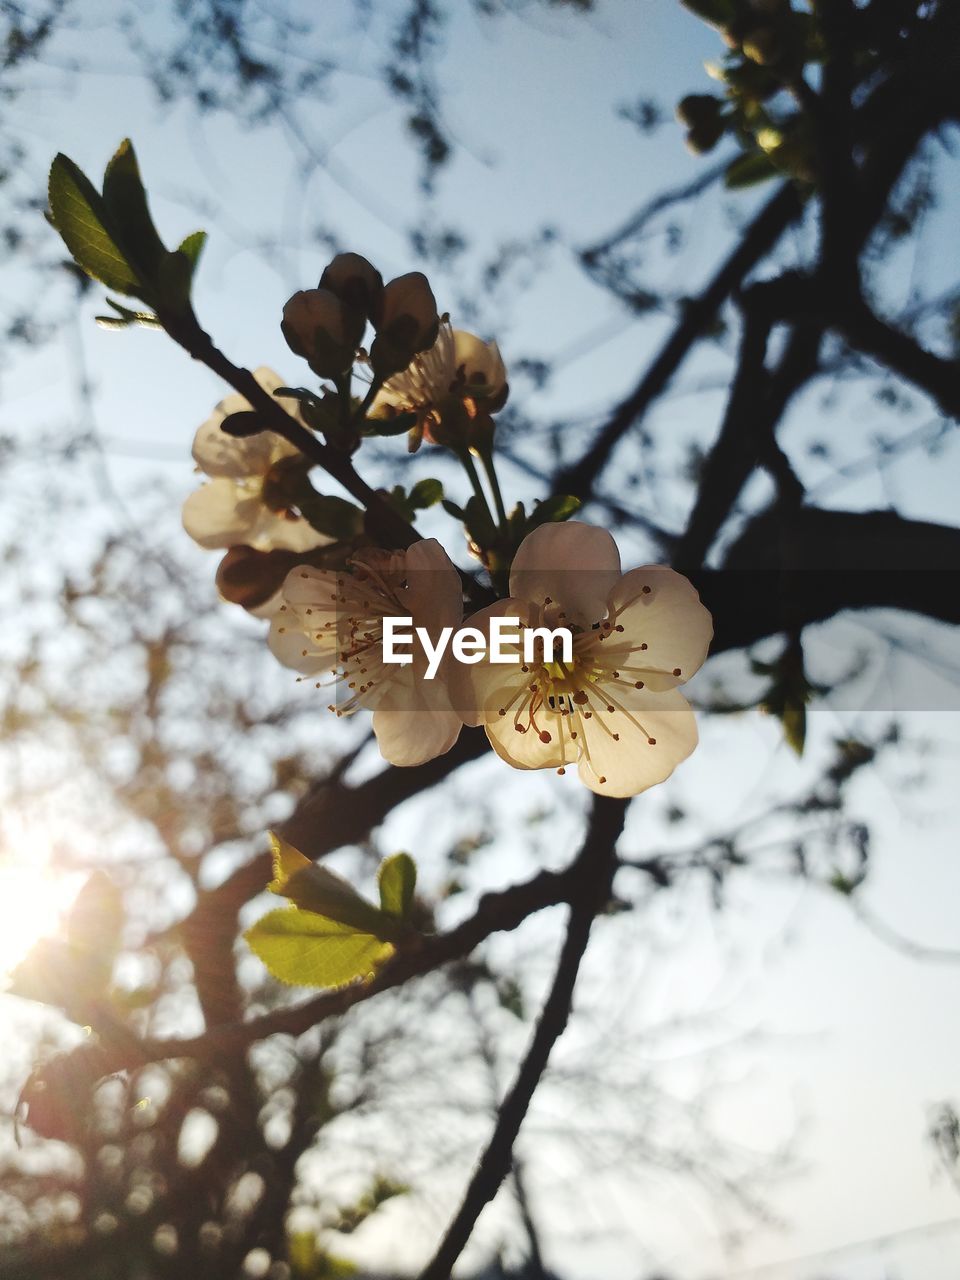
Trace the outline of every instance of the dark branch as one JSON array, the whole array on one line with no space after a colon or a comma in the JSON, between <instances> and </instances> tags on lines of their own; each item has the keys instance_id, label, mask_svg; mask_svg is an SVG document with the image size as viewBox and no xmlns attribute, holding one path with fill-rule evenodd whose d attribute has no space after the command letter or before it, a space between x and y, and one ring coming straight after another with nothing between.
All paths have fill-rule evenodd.
<instances>
[{"instance_id":1,"label":"dark branch","mask_svg":"<svg viewBox=\"0 0 960 1280\"><path fill-rule=\"evenodd\" d=\"M571 901L570 919L552 987L543 1008L531 1044L511 1089L501 1104L494 1132L470 1182L460 1208L434 1256L421 1274L420 1280L447 1280L485 1205L493 1199L511 1167L513 1147L535 1091L546 1068L552 1048L568 1023L578 970L588 942L593 920L608 900L616 864L614 851L625 820L626 802L600 798L595 801L588 834L574 867L579 891Z\"/></svg>"},{"instance_id":2,"label":"dark branch","mask_svg":"<svg viewBox=\"0 0 960 1280\"><path fill-rule=\"evenodd\" d=\"M639 421L667 386L691 348L710 326L723 303L736 290L756 264L772 249L786 228L802 211L802 202L791 184L787 184L769 201L742 235L736 247L704 290L688 303L679 322L631 394L617 406L585 455L576 464L558 473L553 491L573 494L585 500L614 449L629 429Z\"/></svg>"}]
</instances>

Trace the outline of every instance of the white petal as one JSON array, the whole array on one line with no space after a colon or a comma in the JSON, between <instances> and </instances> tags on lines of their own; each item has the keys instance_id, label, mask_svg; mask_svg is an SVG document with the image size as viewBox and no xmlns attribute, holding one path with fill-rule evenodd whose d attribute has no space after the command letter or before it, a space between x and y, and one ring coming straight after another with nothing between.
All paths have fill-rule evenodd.
<instances>
[{"instance_id":1,"label":"white petal","mask_svg":"<svg viewBox=\"0 0 960 1280\"><path fill-rule=\"evenodd\" d=\"M309 565L304 565L293 568L285 579L282 588L284 599L290 604L296 606L305 606L331 613L335 616L338 591L338 575L335 571L317 568Z\"/></svg>"},{"instance_id":2,"label":"white petal","mask_svg":"<svg viewBox=\"0 0 960 1280\"><path fill-rule=\"evenodd\" d=\"M453 705L465 724L478 725L498 718L498 708L511 701L518 690L529 681L529 675L522 672L520 663L493 664L485 657L480 663L468 664L453 660L449 665L447 680ZM526 617L526 607L515 600L507 598L476 612L467 619L464 626L475 628L489 638L490 620L494 617Z\"/></svg>"},{"instance_id":3,"label":"white petal","mask_svg":"<svg viewBox=\"0 0 960 1280\"><path fill-rule=\"evenodd\" d=\"M604 642L605 657L612 664L629 665L633 677L642 678L650 690L671 688L688 680L704 663L713 633L712 619L691 583L683 576L664 566L645 566L625 573L609 597L610 610L625 631ZM639 651L639 644L645 644L647 649Z\"/></svg>"},{"instance_id":4,"label":"white petal","mask_svg":"<svg viewBox=\"0 0 960 1280\"><path fill-rule=\"evenodd\" d=\"M279 611L272 616L268 642L270 650L281 664L305 674L314 674L333 671L337 664L337 646L335 633L330 632L329 641L322 632L320 641L316 640L316 633L307 634L297 618L288 609Z\"/></svg>"},{"instance_id":5,"label":"white petal","mask_svg":"<svg viewBox=\"0 0 960 1280\"><path fill-rule=\"evenodd\" d=\"M592 717L588 720L581 717L584 747L579 769L581 780L595 793L619 797L633 796L666 779L680 762L689 756L697 745L698 735L695 715L682 694L676 689L654 692L648 689L621 688L621 682L610 682L609 687L619 706L612 714L604 709L602 687L591 699Z\"/></svg>"},{"instance_id":6,"label":"white petal","mask_svg":"<svg viewBox=\"0 0 960 1280\"><path fill-rule=\"evenodd\" d=\"M304 518L275 513L261 503L251 532L249 545L263 551L284 550L295 552L304 552L329 544L332 540L328 536L318 533Z\"/></svg>"},{"instance_id":7,"label":"white petal","mask_svg":"<svg viewBox=\"0 0 960 1280\"><path fill-rule=\"evenodd\" d=\"M472 333L460 330L454 330L454 363L457 368L463 366L468 388L479 384L481 389L492 395L500 391L506 380L506 372L497 344L493 342L486 343Z\"/></svg>"},{"instance_id":8,"label":"white petal","mask_svg":"<svg viewBox=\"0 0 960 1280\"><path fill-rule=\"evenodd\" d=\"M607 530L577 522L543 524L526 536L515 557L510 577L510 596L541 605L547 599L560 605L568 621L587 627L603 618L607 608L607 599L620 577L620 557L615 541Z\"/></svg>"},{"instance_id":9,"label":"white petal","mask_svg":"<svg viewBox=\"0 0 960 1280\"><path fill-rule=\"evenodd\" d=\"M237 393L232 393L219 403L211 416L197 431L192 450L194 459L205 474L212 477L240 478L265 474L279 458L295 454L299 451L281 437L267 431L247 438L235 438L225 434L220 428L225 416L252 409L249 400ZM255 370L252 376L269 395L284 384L278 374L263 365ZM285 407L302 423L296 401L283 401Z\"/></svg>"},{"instance_id":10,"label":"white petal","mask_svg":"<svg viewBox=\"0 0 960 1280\"><path fill-rule=\"evenodd\" d=\"M423 539L412 545L406 553L406 568L408 587L405 594L415 626L424 626L434 638L442 627L458 628L463 618L462 584L458 572L444 549L436 539Z\"/></svg>"},{"instance_id":11,"label":"white petal","mask_svg":"<svg viewBox=\"0 0 960 1280\"><path fill-rule=\"evenodd\" d=\"M518 702L506 715L486 724L486 733L493 748L499 756L514 767L529 770L560 767L563 763L570 764L576 759L576 752L560 716L542 708L537 717L537 729L550 735L548 741L543 741L538 732L528 724L529 717L525 712L519 719L519 723L525 727L523 731L517 728L515 713L522 704ZM561 738L561 728L566 736Z\"/></svg>"},{"instance_id":12,"label":"white petal","mask_svg":"<svg viewBox=\"0 0 960 1280\"><path fill-rule=\"evenodd\" d=\"M209 549L219 549L248 543L250 532L262 507L258 499L250 497L249 491L235 481L225 478L217 478L206 483L188 496L182 507L182 519L184 530L200 545Z\"/></svg>"},{"instance_id":13,"label":"white petal","mask_svg":"<svg viewBox=\"0 0 960 1280\"><path fill-rule=\"evenodd\" d=\"M462 728L462 721L453 711L444 685L438 681L429 681L407 676L405 670L403 676L389 681L378 698L373 718L373 727L382 756L393 765L412 766L424 763L448 751L455 743Z\"/></svg>"}]
</instances>

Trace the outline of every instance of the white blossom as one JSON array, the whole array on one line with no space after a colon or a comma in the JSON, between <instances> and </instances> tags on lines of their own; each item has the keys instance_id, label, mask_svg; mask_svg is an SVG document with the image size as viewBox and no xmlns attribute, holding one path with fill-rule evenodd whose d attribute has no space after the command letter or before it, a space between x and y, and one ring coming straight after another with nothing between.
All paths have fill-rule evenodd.
<instances>
[{"instance_id":1,"label":"white blossom","mask_svg":"<svg viewBox=\"0 0 960 1280\"><path fill-rule=\"evenodd\" d=\"M489 633L489 619L495 615L520 618L520 639L513 649L518 661L500 665L488 662L455 668L454 702L466 724L483 724L494 751L514 767L526 769L555 768L561 773L576 762L581 780L596 793L626 798L664 780L695 748L698 738L694 714L678 688L703 664L712 635L712 619L688 579L664 566L646 566L622 574L617 546L608 531L575 522L540 526L527 536L516 554L510 577L510 597L473 616L467 623ZM522 632L529 627L567 627L573 633L573 661L522 662Z\"/></svg>"},{"instance_id":2,"label":"white blossom","mask_svg":"<svg viewBox=\"0 0 960 1280\"><path fill-rule=\"evenodd\" d=\"M457 627L462 619L462 588L458 572L436 539L420 540L406 551L363 550L351 558L349 569L340 572L301 566L291 571L282 588L283 604L272 620L269 643L274 654L283 664L310 676L327 675L338 691L328 709L339 715L350 714L361 706L373 709L373 727L383 757L395 765L417 765L446 752L458 738L462 723L452 705L447 685L449 665L444 663L434 679L425 679L426 659L422 649L414 648L410 665L383 662L383 621L385 616L409 617L435 641L445 627Z\"/></svg>"},{"instance_id":3,"label":"white blossom","mask_svg":"<svg viewBox=\"0 0 960 1280\"><path fill-rule=\"evenodd\" d=\"M251 410L251 404L236 392L225 398L196 432L192 453L199 469L209 479L186 499L181 515L186 533L207 549L223 549L242 544L261 551L280 550L304 552L329 543L330 539L314 530L306 520L293 510L279 508L265 500L264 486L279 463L302 456L297 448L275 433L265 431L247 438L235 438L221 431L221 423L230 414ZM269 395L284 384L276 373L261 366L253 376Z\"/></svg>"}]
</instances>

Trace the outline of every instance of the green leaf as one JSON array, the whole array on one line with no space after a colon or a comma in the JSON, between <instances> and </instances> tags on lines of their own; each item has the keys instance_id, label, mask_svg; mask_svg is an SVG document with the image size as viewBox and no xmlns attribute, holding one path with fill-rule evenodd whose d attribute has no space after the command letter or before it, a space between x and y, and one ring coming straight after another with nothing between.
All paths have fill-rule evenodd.
<instances>
[{"instance_id":1,"label":"green leaf","mask_svg":"<svg viewBox=\"0 0 960 1280\"><path fill-rule=\"evenodd\" d=\"M441 505L448 514L459 521L464 521L466 517L463 508L448 499L444 498L441 501Z\"/></svg>"},{"instance_id":2,"label":"green leaf","mask_svg":"<svg viewBox=\"0 0 960 1280\"><path fill-rule=\"evenodd\" d=\"M531 530L545 523L566 521L576 513L582 505L580 499L572 495L553 495L535 506L527 521L527 529Z\"/></svg>"},{"instance_id":3,"label":"green leaf","mask_svg":"<svg viewBox=\"0 0 960 1280\"><path fill-rule=\"evenodd\" d=\"M75 260L87 273L110 288L124 294L147 298L143 284L119 244L119 239L102 198L79 168L62 153L56 156L51 167L48 194L52 221Z\"/></svg>"},{"instance_id":4,"label":"green leaf","mask_svg":"<svg viewBox=\"0 0 960 1280\"><path fill-rule=\"evenodd\" d=\"M434 478L426 478L416 483L410 491L409 496L410 503L414 509L426 509L441 501L443 494L443 486L441 480Z\"/></svg>"},{"instance_id":5,"label":"green leaf","mask_svg":"<svg viewBox=\"0 0 960 1280\"><path fill-rule=\"evenodd\" d=\"M207 240L207 235L205 231L199 230L187 236L178 247L177 252L185 256L191 265L191 275L195 272L198 262Z\"/></svg>"},{"instance_id":6,"label":"green leaf","mask_svg":"<svg viewBox=\"0 0 960 1280\"><path fill-rule=\"evenodd\" d=\"M760 150L743 153L732 161L725 171L724 184L730 190L744 189L768 180L778 174L778 170L767 155Z\"/></svg>"},{"instance_id":7,"label":"green leaf","mask_svg":"<svg viewBox=\"0 0 960 1280\"><path fill-rule=\"evenodd\" d=\"M344 879L320 864L311 861L282 839L271 833L274 878L268 886L271 892L288 898L297 906L353 928L375 935L382 940L395 941L403 935L395 920L371 904Z\"/></svg>"},{"instance_id":8,"label":"green leaf","mask_svg":"<svg viewBox=\"0 0 960 1280\"><path fill-rule=\"evenodd\" d=\"M466 505L464 519L465 526L470 536L479 547L485 549L490 547L495 540L497 531L487 506L477 495L472 495Z\"/></svg>"},{"instance_id":9,"label":"green leaf","mask_svg":"<svg viewBox=\"0 0 960 1280\"><path fill-rule=\"evenodd\" d=\"M245 438L261 433L267 429L260 414L251 410L243 410L227 415L220 424L220 429L228 435L235 438Z\"/></svg>"},{"instance_id":10,"label":"green leaf","mask_svg":"<svg viewBox=\"0 0 960 1280\"><path fill-rule=\"evenodd\" d=\"M157 286L164 305L174 311L184 311L188 306L190 300L193 272L193 264L187 255L179 250L169 252L165 251L157 270Z\"/></svg>"},{"instance_id":11,"label":"green leaf","mask_svg":"<svg viewBox=\"0 0 960 1280\"><path fill-rule=\"evenodd\" d=\"M412 858L407 853L399 853L384 860L378 872L378 880L381 910L388 915L403 921L408 920L413 906L417 874L416 866Z\"/></svg>"},{"instance_id":12,"label":"green leaf","mask_svg":"<svg viewBox=\"0 0 960 1280\"><path fill-rule=\"evenodd\" d=\"M376 935L296 906L273 910L249 928L244 936L251 949L263 962L273 977L287 984L328 988L340 987L360 978L371 978L379 966L393 954L393 946Z\"/></svg>"},{"instance_id":13,"label":"green leaf","mask_svg":"<svg viewBox=\"0 0 960 1280\"><path fill-rule=\"evenodd\" d=\"M306 519L314 529L338 541L349 541L357 537L364 531L364 511L351 502L336 496L311 493L297 496L297 504Z\"/></svg>"},{"instance_id":14,"label":"green leaf","mask_svg":"<svg viewBox=\"0 0 960 1280\"><path fill-rule=\"evenodd\" d=\"M138 326L156 329L163 329L162 324L153 312L129 309L112 298L106 298L107 305L117 312L117 316L99 316L95 317L98 324L105 328L112 329L119 329Z\"/></svg>"},{"instance_id":15,"label":"green leaf","mask_svg":"<svg viewBox=\"0 0 960 1280\"><path fill-rule=\"evenodd\" d=\"M103 187L103 201L112 224L116 227L128 261L134 266L141 281L151 282L157 280L167 252L151 218L134 150L129 139L125 139L109 162L105 173Z\"/></svg>"}]
</instances>

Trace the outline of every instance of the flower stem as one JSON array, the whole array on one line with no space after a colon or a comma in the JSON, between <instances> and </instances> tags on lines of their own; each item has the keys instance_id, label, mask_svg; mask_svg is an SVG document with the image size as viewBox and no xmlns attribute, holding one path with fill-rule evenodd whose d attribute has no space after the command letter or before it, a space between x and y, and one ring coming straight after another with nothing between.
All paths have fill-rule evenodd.
<instances>
[{"instance_id":1,"label":"flower stem","mask_svg":"<svg viewBox=\"0 0 960 1280\"><path fill-rule=\"evenodd\" d=\"M485 449L478 452L495 502L500 528L505 531L508 520L491 450Z\"/></svg>"},{"instance_id":2,"label":"flower stem","mask_svg":"<svg viewBox=\"0 0 960 1280\"><path fill-rule=\"evenodd\" d=\"M457 449L457 454L469 479L475 495L481 503L492 523L492 516L487 498L482 486L481 481L472 457L468 449Z\"/></svg>"}]
</instances>

